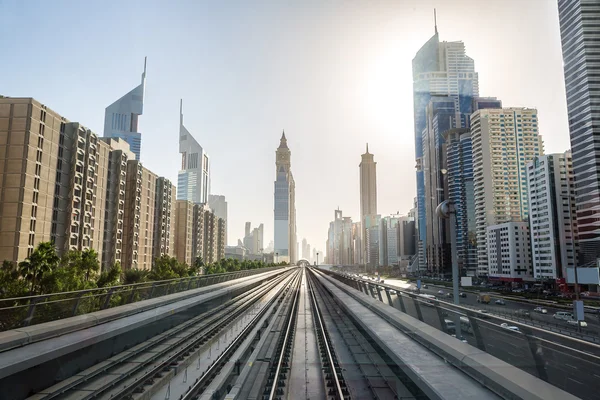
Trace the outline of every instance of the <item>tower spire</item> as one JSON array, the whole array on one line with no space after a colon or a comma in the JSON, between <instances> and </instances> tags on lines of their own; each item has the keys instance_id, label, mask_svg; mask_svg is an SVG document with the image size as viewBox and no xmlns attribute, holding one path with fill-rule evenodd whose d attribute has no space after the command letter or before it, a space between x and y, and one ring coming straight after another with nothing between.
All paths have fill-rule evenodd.
<instances>
[{"instance_id":1,"label":"tower spire","mask_svg":"<svg viewBox=\"0 0 600 400\"><path fill-rule=\"evenodd\" d=\"M183 100L181 98L180 101L180 125L183 125L183 115L182 104Z\"/></svg>"},{"instance_id":2,"label":"tower spire","mask_svg":"<svg viewBox=\"0 0 600 400\"><path fill-rule=\"evenodd\" d=\"M436 9L434 7L434 26L436 36L438 34L437 25Z\"/></svg>"},{"instance_id":3,"label":"tower spire","mask_svg":"<svg viewBox=\"0 0 600 400\"><path fill-rule=\"evenodd\" d=\"M366 153L368 154L369 153L368 146L368 141L366 144Z\"/></svg>"}]
</instances>

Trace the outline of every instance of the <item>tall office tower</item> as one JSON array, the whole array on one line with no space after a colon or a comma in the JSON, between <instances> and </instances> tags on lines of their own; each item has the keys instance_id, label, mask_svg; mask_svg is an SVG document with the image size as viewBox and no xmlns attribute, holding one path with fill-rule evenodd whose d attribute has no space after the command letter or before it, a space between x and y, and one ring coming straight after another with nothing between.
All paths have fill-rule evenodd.
<instances>
[{"instance_id":1,"label":"tall office tower","mask_svg":"<svg viewBox=\"0 0 600 400\"><path fill-rule=\"evenodd\" d=\"M414 216L404 216L398 218L398 257L405 257L407 258L416 255L416 244L415 246L416 233Z\"/></svg>"},{"instance_id":2,"label":"tall office tower","mask_svg":"<svg viewBox=\"0 0 600 400\"><path fill-rule=\"evenodd\" d=\"M596 22L600 19L600 0L558 0L558 5L569 121L574 178L577 186L575 190L579 249L578 254L578 264L583 265L593 264L600 256L600 141L596 138L600 137L600 60L597 55L597 48L600 44L600 31Z\"/></svg>"},{"instance_id":3,"label":"tall office tower","mask_svg":"<svg viewBox=\"0 0 600 400\"><path fill-rule=\"evenodd\" d=\"M425 253L428 247L427 238L440 234L439 229L429 233L428 229L433 229L431 216L429 227L427 223L428 208L426 204L426 173L429 177L429 185L437 190L443 188L432 186L441 180L440 171L431 169L429 162L436 166L442 165L443 160L439 160L443 139L433 133L440 135L444 130L435 127L433 115L427 117L427 110L434 111L435 107L428 107L432 98L438 96L448 96L454 107L454 117L451 126L455 128L468 127L468 117L472 110L472 97L479 95L478 76L474 67L474 61L465 54L465 48L463 42L440 42L436 25L434 35L420 48L412 62L413 70L413 95L417 196L417 225L419 233L418 244L420 265L418 269L425 269L425 264L430 264ZM439 243L435 243L429 251L436 256L435 262L442 263L442 269L446 267L443 263L447 260ZM440 199L435 195L435 201Z\"/></svg>"},{"instance_id":4,"label":"tall office tower","mask_svg":"<svg viewBox=\"0 0 600 400\"><path fill-rule=\"evenodd\" d=\"M127 165L127 171L125 193L124 228L122 267L126 269L136 268L149 270L152 266L153 260L153 236L155 208L155 192L157 176L142 165L139 160L128 160Z\"/></svg>"},{"instance_id":5,"label":"tall office tower","mask_svg":"<svg viewBox=\"0 0 600 400\"><path fill-rule=\"evenodd\" d=\"M432 96L426 110L426 127L422 133L423 156L422 160L425 190L425 249L427 262L429 270L437 275L451 272L450 239L449 225L446 220L439 218L435 211L438 205L447 198L448 188L448 182L446 177L442 172L446 167L445 143L443 133L455 127L457 123L454 98L448 96Z\"/></svg>"},{"instance_id":6,"label":"tall office tower","mask_svg":"<svg viewBox=\"0 0 600 400\"><path fill-rule=\"evenodd\" d=\"M136 87L105 109L104 137L121 138L130 144L131 151L135 154L136 159L140 161L141 141L141 134L138 130L138 116L143 114L143 108L146 78L146 58L144 61L144 70L141 77L141 83Z\"/></svg>"},{"instance_id":7,"label":"tall office tower","mask_svg":"<svg viewBox=\"0 0 600 400\"><path fill-rule=\"evenodd\" d=\"M193 255L193 245L194 213L194 205L192 202L184 200L176 200L175 227L175 256L178 261L190 265L194 262Z\"/></svg>"},{"instance_id":8,"label":"tall office tower","mask_svg":"<svg viewBox=\"0 0 600 400\"><path fill-rule=\"evenodd\" d=\"M352 257L353 261L353 264L359 264L362 259L363 253L363 241L362 224L359 222L354 222L352 225L352 236L353 244L352 242L353 250L352 248L353 253ZM314 248L313 251L314 253Z\"/></svg>"},{"instance_id":9,"label":"tall office tower","mask_svg":"<svg viewBox=\"0 0 600 400\"><path fill-rule=\"evenodd\" d=\"M177 200L186 200L204 204L208 202L208 195L210 191L210 167L209 156L186 128L183 123L183 117L182 100L180 106L179 151L182 157L181 169L178 174L177 195Z\"/></svg>"},{"instance_id":10,"label":"tall office tower","mask_svg":"<svg viewBox=\"0 0 600 400\"><path fill-rule=\"evenodd\" d=\"M274 251L278 254L277 258L279 262L286 261L292 263L297 261L296 217L295 202L295 184L291 170L291 152L287 144L287 140L283 131L279 146L276 152L276 179L274 183Z\"/></svg>"},{"instance_id":11,"label":"tall office tower","mask_svg":"<svg viewBox=\"0 0 600 400\"><path fill-rule=\"evenodd\" d=\"M533 274L536 279L553 281L558 278L567 278L567 268L573 268L576 264L576 243L577 233L575 188L571 152L557 154L551 154L537 157L531 162L527 164L528 182L529 216L533 266Z\"/></svg>"},{"instance_id":12,"label":"tall office tower","mask_svg":"<svg viewBox=\"0 0 600 400\"><path fill-rule=\"evenodd\" d=\"M310 259L310 247L307 242L306 238L303 238L302 243L302 250L301 255L302 253L302 258L308 260Z\"/></svg>"},{"instance_id":13,"label":"tall office tower","mask_svg":"<svg viewBox=\"0 0 600 400\"><path fill-rule=\"evenodd\" d=\"M208 206L212 209L216 216L224 220L225 240L226 245L228 243L228 239L227 220L228 220L227 213L227 203L226 199L224 195L215 195L209 194L208 199Z\"/></svg>"},{"instance_id":14,"label":"tall office tower","mask_svg":"<svg viewBox=\"0 0 600 400\"><path fill-rule=\"evenodd\" d=\"M23 260L30 255L38 243L52 240L52 232L60 230L65 231L71 227L63 226L58 227L53 216L54 202L67 201L67 188L56 184L57 165L58 161L56 151L65 132L67 120L58 114L32 98L4 98L0 96L0 259L17 262Z\"/></svg>"},{"instance_id":15,"label":"tall office tower","mask_svg":"<svg viewBox=\"0 0 600 400\"><path fill-rule=\"evenodd\" d=\"M379 243L379 266L391 266L398 265L399 247L399 218L390 216L381 218L380 224Z\"/></svg>"},{"instance_id":16,"label":"tall office tower","mask_svg":"<svg viewBox=\"0 0 600 400\"><path fill-rule=\"evenodd\" d=\"M170 180L163 177L159 177L156 182L155 210L154 225L153 252L154 259L163 255L174 256L175 252L175 247L174 243L175 239L176 199L176 189Z\"/></svg>"},{"instance_id":17,"label":"tall office tower","mask_svg":"<svg viewBox=\"0 0 600 400\"><path fill-rule=\"evenodd\" d=\"M105 214L102 257L102 267L105 271L110 268L117 262L123 265L123 251L125 202L127 167L127 161L135 159L135 155L130 151L130 147L128 143L122 139L118 138L100 138L101 141L107 144L110 148L110 152L108 166Z\"/></svg>"},{"instance_id":18,"label":"tall office tower","mask_svg":"<svg viewBox=\"0 0 600 400\"><path fill-rule=\"evenodd\" d=\"M377 194L376 171L376 163L374 160L374 155L369 152L367 143L365 154L361 154L361 161L359 165L360 183L360 214L362 230L361 238L366 238L366 232L371 226L367 221L371 221L373 216L377 215ZM363 255L366 254L366 240L362 240L363 248L361 252ZM358 264L362 261L365 264L366 260L357 260Z\"/></svg>"},{"instance_id":19,"label":"tall office tower","mask_svg":"<svg viewBox=\"0 0 600 400\"><path fill-rule=\"evenodd\" d=\"M380 250L379 243L380 237L380 233L381 215L376 215L374 216L370 216L364 217L368 227L366 230L366 241L365 245L366 257L366 265L373 267L379 266L380 253L379 255Z\"/></svg>"},{"instance_id":20,"label":"tall office tower","mask_svg":"<svg viewBox=\"0 0 600 400\"><path fill-rule=\"evenodd\" d=\"M542 139L538 132L537 110L525 108L502 108L500 109L483 109L475 111L471 117L471 133L474 182L476 227L478 255L478 275L488 274L488 257L486 244L487 236L486 230L488 226L514 221L526 221L528 217L527 178L526 164L543 153Z\"/></svg>"}]
</instances>

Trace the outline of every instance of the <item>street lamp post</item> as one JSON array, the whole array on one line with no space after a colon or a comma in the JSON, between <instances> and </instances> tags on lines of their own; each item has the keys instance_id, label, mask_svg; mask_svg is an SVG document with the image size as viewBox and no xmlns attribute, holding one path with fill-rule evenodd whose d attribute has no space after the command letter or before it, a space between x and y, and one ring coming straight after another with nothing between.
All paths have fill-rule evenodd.
<instances>
[{"instance_id":1,"label":"street lamp post","mask_svg":"<svg viewBox=\"0 0 600 400\"><path fill-rule=\"evenodd\" d=\"M316 259L317 263L317 267L319 264L319 260L318 262L319 258L319 252L316 252L317 261Z\"/></svg>"},{"instance_id":2,"label":"street lamp post","mask_svg":"<svg viewBox=\"0 0 600 400\"><path fill-rule=\"evenodd\" d=\"M456 231L456 210L452 201L446 200L439 204L436 210L437 216L442 219L449 219L450 227L452 269L453 291L453 296L454 304L459 305L459 282L458 259L457 254ZM460 314L456 312L456 321L455 323L456 336L459 340L461 336L460 321Z\"/></svg>"}]
</instances>

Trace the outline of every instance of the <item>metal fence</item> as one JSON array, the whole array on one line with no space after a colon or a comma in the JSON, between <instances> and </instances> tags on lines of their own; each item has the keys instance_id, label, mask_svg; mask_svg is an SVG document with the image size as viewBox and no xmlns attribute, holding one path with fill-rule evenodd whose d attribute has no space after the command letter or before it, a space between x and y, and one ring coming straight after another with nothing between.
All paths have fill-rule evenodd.
<instances>
[{"instance_id":1,"label":"metal fence","mask_svg":"<svg viewBox=\"0 0 600 400\"><path fill-rule=\"evenodd\" d=\"M188 290L207 286L274 270L282 267L265 268L218 274L196 276L159 281L155 281L77 291L4 299L0 299L0 332L41 323L53 321L159 297Z\"/></svg>"},{"instance_id":2,"label":"metal fence","mask_svg":"<svg viewBox=\"0 0 600 400\"><path fill-rule=\"evenodd\" d=\"M484 314L479 310L424 296L384 284L371 282L330 271L320 270L324 273L425 323L450 335L460 334L462 340L494 356L576 396L585 399L600 399L600 394L594 389L597 385L597 376L594 372L600 370L600 345L596 344L598 333L594 330L573 331L564 327L558 332L559 328L553 324L541 324L527 316L517 316L518 312L500 315L494 310ZM420 341L410 330L403 333Z\"/></svg>"}]
</instances>

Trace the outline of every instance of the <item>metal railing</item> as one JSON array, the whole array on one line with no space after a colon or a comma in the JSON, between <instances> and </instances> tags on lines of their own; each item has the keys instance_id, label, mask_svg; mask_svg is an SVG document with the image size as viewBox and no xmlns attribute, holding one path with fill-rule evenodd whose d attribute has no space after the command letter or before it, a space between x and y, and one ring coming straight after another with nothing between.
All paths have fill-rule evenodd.
<instances>
[{"instance_id":1,"label":"metal railing","mask_svg":"<svg viewBox=\"0 0 600 400\"><path fill-rule=\"evenodd\" d=\"M412 292L376 282L362 280L332 271L319 270L323 273L396 309L450 335L454 335L460 331L461 339L483 351L523 370L549 383L583 399L597 398L594 389L597 377L592 373L600 368L600 345L585 339L575 337L575 333L556 332L548 327L530 323L529 318L522 316L520 320L510 320L492 311L483 314L480 310L455 304L434 298L427 298ZM576 333L594 336L597 331ZM459 330L456 325L456 321L460 321ZM407 330L406 334L410 336L411 332Z\"/></svg>"},{"instance_id":2,"label":"metal railing","mask_svg":"<svg viewBox=\"0 0 600 400\"><path fill-rule=\"evenodd\" d=\"M0 332L4 331L67 318L115 307L164 296L240 278L283 268L279 266L225 273L187 277L160 281L154 281L69 292L56 293L5 299L0 299Z\"/></svg>"}]
</instances>

